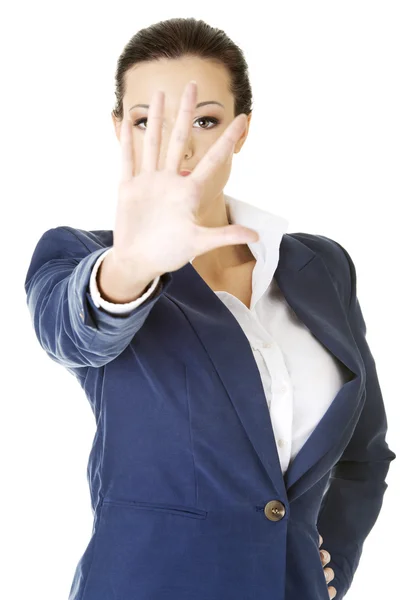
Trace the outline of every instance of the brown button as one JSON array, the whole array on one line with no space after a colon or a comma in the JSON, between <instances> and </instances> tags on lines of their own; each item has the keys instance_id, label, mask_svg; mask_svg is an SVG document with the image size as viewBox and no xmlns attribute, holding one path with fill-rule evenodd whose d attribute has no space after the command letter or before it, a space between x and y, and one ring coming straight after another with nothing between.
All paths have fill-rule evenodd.
<instances>
[{"instance_id":1,"label":"brown button","mask_svg":"<svg viewBox=\"0 0 400 600\"><path fill-rule=\"evenodd\" d=\"M285 513L285 507L280 501L274 500L269 502L265 506L264 511L265 515L269 520L274 521L279 521L284 517Z\"/></svg>"}]
</instances>

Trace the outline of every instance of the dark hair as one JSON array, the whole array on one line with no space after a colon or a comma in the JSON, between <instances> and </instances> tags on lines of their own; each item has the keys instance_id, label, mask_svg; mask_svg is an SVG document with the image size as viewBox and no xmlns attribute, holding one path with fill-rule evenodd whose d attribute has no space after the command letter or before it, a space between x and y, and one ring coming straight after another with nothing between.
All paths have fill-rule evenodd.
<instances>
[{"instance_id":1,"label":"dark hair","mask_svg":"<svg viewBox=\"0 0 400 600\"><path fill-rule=\"evenodd\" d=\"M116 119L123 120L123 99L126 89L125 75L126 71L136 64L164 58L199 57L224 66L229 74L230 91L234 97L234 117L242 113L248 114L252 112L252 94L248 72L248 66L241 49L220 29L210 26L202 20L197 20L193 18L174 18L159 22L137 32L125 46L119 58L115 75L115 86L116 104L112 112Z\"/></svg>"}]
</instances>

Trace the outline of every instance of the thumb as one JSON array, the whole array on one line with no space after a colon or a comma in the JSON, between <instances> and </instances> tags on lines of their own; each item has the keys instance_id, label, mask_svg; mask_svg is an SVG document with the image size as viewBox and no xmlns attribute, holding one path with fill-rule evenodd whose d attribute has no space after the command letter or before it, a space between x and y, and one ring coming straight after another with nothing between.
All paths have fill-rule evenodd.
<instances>
[{"instance_id":1,"label":"thumb","mask_svg":"<svg viewBox=\"0 0 400 600\"><path fill-rule=\"evenodd\" d=\"M259 241L259 234L254 230L238 224L231 225L220 227L208 227L198 226L198 245L197 256L219 247L237 244L242 244L253 243Z\"/></svg>"}]
</instances>

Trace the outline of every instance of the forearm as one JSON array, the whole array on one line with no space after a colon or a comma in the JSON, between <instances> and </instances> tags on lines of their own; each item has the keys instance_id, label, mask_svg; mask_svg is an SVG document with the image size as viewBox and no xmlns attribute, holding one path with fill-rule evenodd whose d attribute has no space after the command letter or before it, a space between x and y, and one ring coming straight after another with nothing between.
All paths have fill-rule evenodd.
<instances>
[{"instance_id":1,"label":"forearm","mask_svg":"<svg viewBox=\"0 0 400 600\"><path fill-rule=\"evenodd\" d=\"M126 266L119 262L111 249L101 264L98 271L96 279L100 294L106 301L114 303L127 303L139 298L154 279L154 275L148 272L144 266L139 261L137 266L132 265Z\"/></svg>"}]
</instances>

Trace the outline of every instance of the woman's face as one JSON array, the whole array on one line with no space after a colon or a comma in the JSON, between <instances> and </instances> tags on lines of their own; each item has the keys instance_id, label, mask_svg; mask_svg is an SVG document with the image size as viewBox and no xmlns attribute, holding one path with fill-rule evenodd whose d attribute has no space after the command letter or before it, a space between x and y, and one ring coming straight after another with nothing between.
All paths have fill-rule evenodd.
<instances>
[{"instance_id":1,"label":"woman's face","mask_svg":"<svg viewBox=\"0 0 400 600\"><path fill-rule=\"evenodd\" d=\"M203 59L186 57L178 59L163 59L146 63L141 63L131 68L126 74L126 90L123 102L124 115L129 114L132 121L133 141L133 163L132 171L134 175L140 173L143 145L147 124L148 108L136 105L141 104L149 105L154 93L158 90L164 91L164 113L158 169L163 169L171 135L178 113L183 91L190 80L194 79L197 83L197 103L216 102L220 104L207 104L194 109L191 129L179 170L193 170L210 148L222 134L234 118L234 98L228 88L229 79L225 67ZM210 201L218 196L223 197L223 190L230 174L232 157L213 173L212 180L206 182L201 203ZM236 144L234 152L238 153L247 136L251 115L249 115L246 129ZM116 133L119 140L121 123L112 116Z\"/></svg>"}]
</instances>

